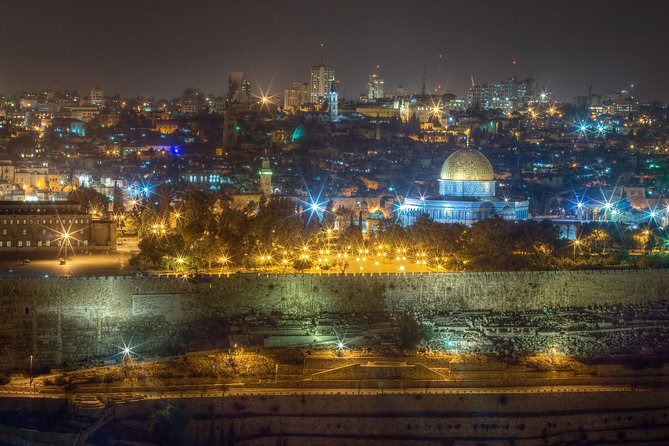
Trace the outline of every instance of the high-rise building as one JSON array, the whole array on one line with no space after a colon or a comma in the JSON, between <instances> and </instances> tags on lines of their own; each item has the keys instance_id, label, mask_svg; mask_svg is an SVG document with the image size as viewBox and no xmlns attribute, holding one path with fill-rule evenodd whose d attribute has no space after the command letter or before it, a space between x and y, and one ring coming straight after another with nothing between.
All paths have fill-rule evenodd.
<instances>
[{"instance_id":1,"label":"high-rise building","mask_svg":"<svg viewBox=\"0 0 669 446\"><path fill-rule=\"evenodd\" d=\"M334 68L332 67L320 64L321 65L316 65L311 68L309 87L309 102L316 104L322 103L327 97L331 85L335 78Z\"/></svg>"},{"instance_id":2,"label":"high-rise building","mask_svg":"<svg viewBox=\"0 0 669 446\"><path fill-rule=\"evenodd\" d=\"M380 78L378 74L374 73L369 75L368 88L368 100L375 101L384 97L384 80Z\"/></svg>"},{"instance_id":3,"label":"high-rise building","mask_svg":"<svg viewBox=\"0 0 669 446\"><path fill-rule=\"evenodd\" d=\"M93 87L91 91L90 96L90 101L95 105L100 106L104 105L104 92L101 88L97 87Z\"/></svg>"},{"instance_id":4,"label":"high-rise building","mask_svg":"<svg viewBox=\"0 0 669 446\"><path fill-rule=\"evenodd\" d=\"M227 99L228 103L237 104L248 104L251 100L251 83L244 78L243 72L239 71L229 73L229 83Z\"/></svg>"},{"instance_id":5,"label":"high-rise building","mask_svg":"<svg viewBox=\"0 0 669 446\"><path fill-rule=\"evenodd\" d=\"M309 83L293 82L291 87L284 90L284 96L283 100L284 104L284 110L292 114L309 101Z\"/></svg>"},{"instance_id":6,"label":"high-rise building","mask_svg":"<svg viewBox=\"0 0 669 446\"><path fill-rule=\"evenodd\" d=\"M183 92L181 100L181 112L185 114L196 114L206 110L207 106L206 97L200 90L193 88L188 88Z\"/></svg>"}]
</instances>

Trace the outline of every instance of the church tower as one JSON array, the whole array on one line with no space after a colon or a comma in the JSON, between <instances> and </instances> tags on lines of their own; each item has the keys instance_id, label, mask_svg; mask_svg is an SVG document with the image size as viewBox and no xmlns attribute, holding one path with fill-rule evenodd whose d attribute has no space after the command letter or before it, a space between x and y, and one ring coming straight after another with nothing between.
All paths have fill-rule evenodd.
<instances>
[{"instance_id":1,"label":"church tower","mask_svg":"<svg viewBox=\"0 0 669 446\"><path fill-rule=\"evenodd\" d=\"M328 94L329 110L330 121L333 122L337 121L339 119L338 114L338 94L336 90L336 82L334 79L331 84L330 90Z\"/></svg>"}]
</instances>

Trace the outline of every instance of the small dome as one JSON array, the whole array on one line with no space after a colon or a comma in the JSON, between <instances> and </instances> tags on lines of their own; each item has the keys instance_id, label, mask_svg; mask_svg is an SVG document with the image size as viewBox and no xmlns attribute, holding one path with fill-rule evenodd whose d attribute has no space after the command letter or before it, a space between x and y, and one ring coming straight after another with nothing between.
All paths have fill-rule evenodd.
<instances>
[{"instance_id":1,"label":"small dome","mask_svg":"<svg viewBox=\"0 0 669 446\"><path fill-rule=\"evenodd\" d=\"M460 149L453 153L447 158L442 167L440 177L443 180L460 181L494 181L492 165L488 160L480 151L469 148Z\"/></svg>"}]
</instances>

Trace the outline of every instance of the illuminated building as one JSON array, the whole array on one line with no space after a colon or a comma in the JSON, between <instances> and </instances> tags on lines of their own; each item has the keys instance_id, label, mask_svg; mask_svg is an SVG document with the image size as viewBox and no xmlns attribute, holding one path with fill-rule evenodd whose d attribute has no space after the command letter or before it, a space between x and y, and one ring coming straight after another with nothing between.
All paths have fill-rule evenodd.
<instances>
[{"instance_id":1,"label":"illuminated building","mask_svg":"<svg viewBox=\"0 0 669 446\"><path fill-rule=\"evenodd\" d=\"M332 67L320 64L312 67L310 72L309 93L309 102L316 104L322 103L326 98L332 83L335 79L334 67Z\"/></svg>"},{"instance_id":2,"label":"illuminated building","mask_svg":"<svg viewBox=\"0 0 669 446\"><path fill-rule=\"evenodd\" d=\"M186 89L182 95L181 102L181 112L185 114L196 114L205 110L206 108L206 98L204 94L199 90L194 88Z\"/></svg>"},{"instance_id":3,"label":"illuminated building","mask_svg":"<svg viewBox=\"0 0 669 446\"><path fill-rule=\"evenodd\" d=\"M90 96L90 102L97 106L101 106L104 105L104 91L98 87L94 87L91 91Z\"/></svg>"},{"instance_id":4,"label":"illuminated building","mask_svg":"<svg viewBox=\"0 0 669 446\"><path fill-rule=\"evenodd\" d=\"M87 123L94 119L100 112L97 106L89 105L74 105L65 107L65 117L75 119Z\"/></svg>"},{"instance_id":5,"label":"illuminated building","mask_svg":"<svg viewBox=\"0 0 669 446\"><path fill-rule=\"evenodd\" d=\"M485 109L493 109L502 110L506 112L513 111L521 108L524 103L532 101L536 99L535 85L533 79L529 78L524 80L520 80L511 78L492 84L474 85L469 88L467 95L468 102L474 106L479 106Z\"/></svg>"},{"instance_id":6,"label":"illuminated building","mask_svg":"<svg viewBox=\"0 0 669 446\"><path fill-rule=\"evenodd\" d=\"M251 86L250 81L244 79L244 74L240 71L234 71L229 74L228 84L228 91L227 100L229 104L247 104L251 102Z\"/></svg>"},{"instance_id":7,"label":"illuminated building","mask_svg":"<svg viewBox=\"0 0 669 446\"><path fill-rule=\"evenodd\" d=\"M156 120L154 125L154 129L160 133L164 135L171 134L177 131L179 127L178 121L170 119L164 120Z\"/></svg>"},{"instance_id":8,"label":"illuminated building","mask_svg":"<svg viewBox=\"0 0 669 446\"><path fill-rule=\"evenodd\" d=\"M384 97L384 80L380 78L378 74L374 73L369 75L369 81L367 85L368 89L368 100L373 101Z\"/></svg>"},{"instance_id":9,"label":"illuminated building","mask_svg":"<svg viewBox=\"0 0 669 446\"><path fill-rule=\"evenodd\" d=\"M63 250L67 248L72 252L83 248L98 247L109 249L116 249L116 224L110 221L97 219L91 214L85 211L79 204L70 202L60 202L40 201L30 202L0 201L0 251L10 251Z\"/></svg>"},{"instance_id":10,"label":"illuminated building","mask_svg":"<svg viewBox=\"0 0 669 446\"><path fill-rule=\"evenodd\" d=\"M291 113L298 111L303 105L309 101L309 83L293 82L291 88L284 89L284 111Z\"/></svg>"},{"instance_id":11,"label":"illuminated building","mask_svg":"<svg viewBox=\"0 0 669 446\"><path fill-rule=\"evenodd\" d=\"M400 222L405 226L412 225L419 216L426 215L433 220L440 223L456 223L470 225L478 221L497 216L510 220L526 220L529 216L528 209L529 201L515 201L497 198L495 194L495 183L492 166L486 157L476 149L464 148L457 151L450 155L443 164L439 180L439 195L432 197L407 197L399 208Z\"/></svg>"}]
</instances>

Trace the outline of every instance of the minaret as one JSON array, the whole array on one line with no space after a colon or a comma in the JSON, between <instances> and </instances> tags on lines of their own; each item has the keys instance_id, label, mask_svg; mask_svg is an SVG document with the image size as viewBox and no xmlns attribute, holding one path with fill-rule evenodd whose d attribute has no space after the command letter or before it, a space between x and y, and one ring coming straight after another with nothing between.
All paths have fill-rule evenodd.
<instances>
[{"instance_id":1,"label":"minaret","mask_svg":"<svg viewBox=\"0 0 669 446\"><path fill-rule=\"evenodd\" d=\"M338 94L336 90L336 82L334 79L331 84L330 90L328 94L329 106L330 122L334 122L338 120Z\"/></svg>"},{"instance_id":2,"label":"minaret","mask_svg":"<svg viewBox=\"0 0 669 446\"><path fill-rule=\"evenodd\" d=\"M259 186L261 191L263 195L268 196L272 195L273 190L272 177L272 171L270 167L270 162L267 150L265 150L265 155L261 162L261 167L259 171Z\"/></svg>"},{"instance_id":3,"label":"minaret","mask_svg":"<svg viewBox=\"0 0 669 446\"><path fill-rule=\"evenodd\" d=\"M423 66L423 70L422 87L421 94L424 98L426 94L426 67L424 62Z\"/></svg>"}]
</instances>

